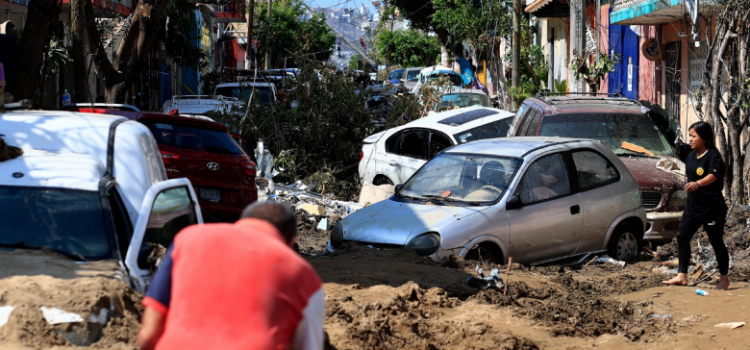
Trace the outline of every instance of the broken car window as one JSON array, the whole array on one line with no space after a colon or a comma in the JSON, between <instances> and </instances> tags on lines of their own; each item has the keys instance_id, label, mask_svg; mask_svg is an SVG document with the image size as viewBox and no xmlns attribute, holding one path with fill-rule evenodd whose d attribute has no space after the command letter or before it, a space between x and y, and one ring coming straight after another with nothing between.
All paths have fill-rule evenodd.
<instances>
[{"instance_id":1,"label":"broken car window","mask_svg":"<svg viewBox=\"0 0 750 350\"><path fill-rule=\"evenodd\" d=\"M401 149L401 138L403 134L402 132L398 132L387 139L385 144L386 152L389 153L395 154L399 154Z\"/></svg>"},{"instance_id":2,"label":"broken car window","mask_svg":"<svg viewBox=\"0 0 750 350\"><path fill-rule=\"evenodd\" d=\"M426 164L406 183L398 193L398 196L439 201L443 198L446 203L460 201L484 203L494 202L500 198L507 188L508 183L520 163L520 159L514 158L467 154L441 153Z\"/></svg>"},{"instance_id":3,"label":"broken car window","mask_svg":"<svg viewBox=\"0 0 750 350\"><path fill-rule=\"evenodd\" d=\"M542 114L540 112L532 108L523 121L520 131L519 136L535 136L536 131L536 127Z\"/></svg>"},{"instance_id":4,"label":"broken car window","mask_svg":"<svg viewBox=\"0 0 750 350\"><path fill-rule=\"evenodd\" d=\"M444 136L438 133L433 132L430 139L429 146L429 157L430 159L434 157L439 153L448 148L453 146L451 140Z\"/></svg>"},{"instance_id":5,"label":"broken car window","mask_svg":"<svg viewBox=\"0 0 750 350\"><path fill-rule=\"evenodd\" d=\"M641 147L656 156L674 156L674 153L668 141L652 120L647 115L637 114L588 113L584 114L559 114L545 117L539 136L554 136L595 139L606 142L617 155L647 155L647 153L632 150L634 147L622 147L623 143Z\"/></svg>"},{"instance_id":6,"label":"broken car window","mask_svg":"<svg viewBox=\"0 0 750 350\"><path fill-rule=\"evenodd\" d=\"M578 177L580 190L584 191L606 185L618 181L620 176L613 164L602 156L592 151L577 151L571 154L576 167Z\"/></svg>"},{"instance_id":7,"label":"broken car window","mask_svg":"<svg viewBox=\"0 0 750 350\"><path fill-rule=\"evenodd\" d=\"M0 186L0 212L3 218L2 228L0 228L0 244L17 244L19 248L26 247L33 249L49 249L73 256L79 256L88 260L111 259L113 255L107 234L101 200L97 191L89 191L53 188L33 187Z\"/></svg>"},{"instance_id":8,"label":"broken car window","mask_svg":"<svg viewBox=\"0 0 750 350\"><path fill-rule=\"evenodd\" d=\"M407 130L403 132L403 136L401 145L401 149L399 153L404 156L421 159L427 159L426 154L426 147L425 143L427 135L427 131L418 129L416 130Z\"/></svg>"},{"instance_id":9,"label":"broken car window","mask_svg":"<svg viewBox=\"0 0 750 350\"><path fill-rule=\"evenodd\" d=\"M533 163L528 169L521 180L519 188L521 201L526 204L534 203L571 194L569 179L565 163L561 154L553 154L541 158Z\"/></svg>"}]
</instances>

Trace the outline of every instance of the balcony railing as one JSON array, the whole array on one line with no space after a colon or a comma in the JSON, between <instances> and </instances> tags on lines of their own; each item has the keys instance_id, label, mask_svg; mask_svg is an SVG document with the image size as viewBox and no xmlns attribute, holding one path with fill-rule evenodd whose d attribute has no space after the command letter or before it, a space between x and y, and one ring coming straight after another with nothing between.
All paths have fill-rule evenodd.
<instances>
[{"instance_id":1,"label":"balcony railing","mask_svg":"<svg viewBox=\"0 0 750 350\"><path fill-rule=\"evenodd\" d=\"M686 0L613 0L612 5L612 11L610 17L610 24L627 25L652 25L670 22L676 20L680 20L687 11ZM703 13L723 4L726 0L698 0L699 12Z\"/></svg>"}]
</instances>

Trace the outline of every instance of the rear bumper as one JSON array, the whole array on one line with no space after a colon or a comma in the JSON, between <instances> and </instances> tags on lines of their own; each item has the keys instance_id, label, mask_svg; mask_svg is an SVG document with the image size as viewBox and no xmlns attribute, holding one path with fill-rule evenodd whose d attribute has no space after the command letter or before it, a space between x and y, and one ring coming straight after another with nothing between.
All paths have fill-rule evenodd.
<instances>
[{"instance_id":1,"label":"rear bumper","mask_svg":"<svg viewBox=\"0 0 750 350\"><path fill-rule=\"evenodd\" d=\"M646 214L647 220L647 224L643 239L649 241L667 241L672 239L677 236L680 222L683 213L681 212L650 212Z\"/></svg>"}]
</instances>

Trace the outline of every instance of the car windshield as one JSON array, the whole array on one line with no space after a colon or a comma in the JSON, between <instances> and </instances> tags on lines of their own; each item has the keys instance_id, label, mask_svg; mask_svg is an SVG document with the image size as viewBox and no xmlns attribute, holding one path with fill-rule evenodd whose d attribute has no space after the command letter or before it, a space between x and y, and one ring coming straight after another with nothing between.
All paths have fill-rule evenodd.
<instances>
[{"instance_id":1,"label":"car windshield","mask_svg":"<svg viewBox=\"0 0 750 350\"><path fill-rule=\"evenodd\" d=\"M104 216L99 192L56 188L32 187L0 186L0 211L3 217L2 227L0 231L0 249L12 248L48 249L83 260L94 260L109 259L113 257L104 221Z\"/></svg>"},{"instance_id":2,"label":"car windshield","mask_svg":"<svg viewBox=\"0 0 750 350\"><path fill-rule=\"evenodd\" d=\"M427 81L432 82L436 82L442 77L443 77L447 76L451 82L453 86L461 86L462 84L462 80L460 76L456 74L444 73L434 73L428 77Z\"/></svg>"},{"instance_id":3,"label":"car windshield","mask_svg":"<svg viewBox=\"0 0 750 350\"><path fill-rule=\"evenodd\" d=\"M226 87L220 87L216 88L215 95L219 95L227 97L233 97L238 98L244 100L248 100L250 96L251 91L253 90L253 86L237 86L233 87L230 86ZM266 86L254 86L255 91L252 98L256 99L261 104L269 104L273 101L271 93L270 87Z\"/></svg>"},{"instance_id":4,"label":"car windshield","mask_svg":"<svg viewBox=\"0 0 750 350\"><path fill-rule=\"evenodd\" d=\"M564 114L545 116L541 127L540 136L555 136L593 139L603 141L618 155L674 156L673 150L665 136L648 116L639 114L622 114L612 113L588 114Z\"/></svg>"},{"instance_id":5,"label":"car windshield","mask_svg":"<svg viewBox=\"0 0 750 350\"><path fill-rule=\"evenodd\" d=\"M419 70L410 70L412 71L408 71L407 74L406 80L409 82L416 81L418 81L419 74Z\"/></svg>"},{"instance_id":6,"label":"car windshield","mask_svg":"<svg viewBox=\"0 0 750 350\"><path fill-rule=\"evenodd\" d=\"M444 94L441 99L441 103L436 106L436 110L442 110L475 106L480 106L489 107L490 105L488 97L484 94L472 93L453 93L449 94Z\"/></svg>"},{"instance_id":7,"label":"car windshield","mask_svg":"<svg viewBox=\"0 0 750 350\"><path fill-rule=\"evenodd\" d=\"M157 143L187 149L227 155L241 155L244 153L228 133L214 130L202 129L164 122L140 121L149 128L156 139Z\"/></svg>"},{"instance_id":8,"label":"car windshield","mask_svg":"<svg viewBox=\"0 0 750 350\"><path fill-rule=\"evenodd\" d=\"M402 69L396 69L398 70L394 70L389 73L388 78L389 80L398 79L403 75L404 70Z\"/></svg>"},{"instance_id":9,"label":"car windshield","mask_svg":"<svg viewBox=\"0 0 750 350\"><path fill-rule=\"evenodd\" d=\"M491 156L471 154L441 153L426 164L411 177L398 192L398 197L432 201L453 202L465 202L471 204L487 204L497 201L505 191L520 162L517 158Z\"/></svg>"},{"instance_id":10,"label":"car windshield","mask_svg":"<svg viewBox=\"0 0 750 350\"><path fill-rule=\"evenodd\" d=\"M492 138L506 137L509 129L512 118L505 118L459 133L454 135L455 139L461 144L476 140Z\"/></svg>"}]
</instances>

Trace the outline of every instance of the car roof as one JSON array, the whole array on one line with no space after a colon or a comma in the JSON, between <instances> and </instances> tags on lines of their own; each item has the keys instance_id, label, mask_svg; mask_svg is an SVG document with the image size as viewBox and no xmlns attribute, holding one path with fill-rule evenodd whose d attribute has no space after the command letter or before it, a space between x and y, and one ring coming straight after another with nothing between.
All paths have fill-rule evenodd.
<instances>
[{"instance_id":1,"label":"car roof","mask_svg":"<svg viewBox=\"0 0 750 350\"><path fill-rule=\"evenodd\" d=\"M447 90L449 91L444 91L441 96L447 95L464 94L480 94L486 96L488 95L483 91L484 90L469 88L463 88L452 86Z\"/></svg>"},{"instance_id":2,"label":"car roof","mask_svg":"<svg viewBox=\"0 0 750 350\"><path fill-rule=\"evenodd\" d=\"M535 101L538 104L547 105L555 114L572 113L615 113L638 114L645 114L650 110L638 101L623 97L589 96L538 96L527 100Z\"/></svg>"},{"instance_id":3,"label":"car roof","mask_svg":"<svg viewBox=\"0 0 750 350\"><path fill-rule=\"evenodd\" d=\"M98 191L99 182L105 173L105 168L93 155L30 149L25 149L23 154L17 158L4 161L0 167L0 184L10 186L43 187L73 189L91 191Z\"/></svg>"},{"instance_id":4,"label":"car roof","mask_svg":"<svg viewBox=\"0 0 750 350\"><path fill-rule=\"evenodd\" d=\"M456 146L446 150L445 152L456 153L467 153L491 155L497 155L513 157L523 157L528 153L547 147L552 147L560 144L572 142L596 142L591 140L585 140L572 138L550 137L512 137L508 138L499 138L478 140Z\"/></svg>"},{"instance_id":5,"label":"car roof","mask_svg":"<svg viewBox=\"0 0 750 350\"><path fill-rule=\"evenodd\" d=\"M239 87L241 83L243 85L248 85L264 87L275 86L273 83L270 83L258 81L253 82L249 80L244 80L240 83L241 82L229 83L225 83L217 84L216 88L229 87ZM259 81L263 78L259 76Z\"/></svg>"},{"instance_id":6,"label":"car roof","mask_svg":"<svg viewBox=\"0 0 750 350\"><path fill-rule=\"evenodd\" d=\"M114 109L130 111L137 112L141 110L132 105L125 104L103 103L75 103L77 104L72 104L61 107L60 110L77 111L83 108L99 108Z\"/></svg>"},{"instance_id":7,"label":"car roof","mask_svg":"<svg viewBox=\"0 0 750 350\"><path fill-rule=\"evenodd\" d=\"M414 128L423 127L437 130L450 135L474 128L494 121L514 117L514 113L498 109L486 107L467 107L459 109L435 113L403 125L398 129ZM454 118L477 112L480 112L482 116L472 120L461 123L440 123L446 119Z\"/></svg>"},{"instance_id":8,"label":"car roof","mask_svg":"<svg viewBox=\"0 0 750 350\"><path fill-rule=\"evenodd\" d=\"M435 66L431 66L423 68L419 73L426 74L433 71L451 71L453 70L449 67L444 66L440 65L433 65Z\"/></svg>"}]
</instances>

